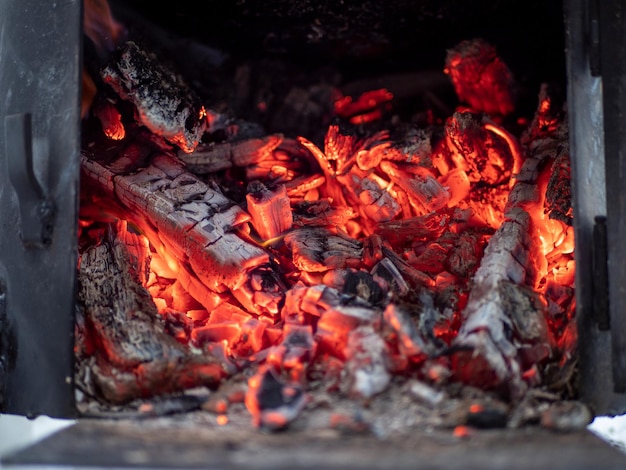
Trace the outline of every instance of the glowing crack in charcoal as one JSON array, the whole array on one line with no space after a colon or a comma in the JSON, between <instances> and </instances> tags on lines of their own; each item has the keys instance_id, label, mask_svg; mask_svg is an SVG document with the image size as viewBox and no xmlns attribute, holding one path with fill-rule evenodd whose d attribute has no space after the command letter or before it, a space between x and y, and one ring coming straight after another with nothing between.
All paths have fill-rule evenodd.
<instances>
[{"instance_id":1,"label":"glowing crack in charcoal","mask_svg":"<svg viewBox=\"0 0 626 470\"><path fill-rule=\"evenodd\" d=\"M119 404L207 385L218 394L233 378L245 379L245 397L204 406L219 413L219 422L226 425L229 404L245 402L254 425L270 429L285 429L322 392L366 403L404 382L411 397L437 407L460 384L495 393L508 407L505 421L524 424L515 406L540 397L573 396L568 375L575 368L574 267L566 119L562 108L543 86L534 120L520 134L506 128L502 118L514 112L513 78L491 46L479 40L464 42L448 54L446 69L462 104L444 122L422 127L407 124L393 129L355 132L351 126L377 122L392 106L392 95L382 89L354 98L343 97L336 102L337 121L328 127L323 143L277 134L191 144L145 122L138 111L119 106L120 120L103 119L95 97L91 114L103 126L83 150L81 206L81 313L77 326L78 382L81 392L102 403ZM208 110L212 124L202 129L206 136L237 125ZM125 285L106 288L106 276L123 276ZM107 295L124 297L114 307L106 303ZM106 129L123 123L124 135ZM243 195L237 200L230 197L233 186ZM128 300L124 289L143 300ZM166 331L173 340L159 341Z\"/></svg>"}]
</instances>

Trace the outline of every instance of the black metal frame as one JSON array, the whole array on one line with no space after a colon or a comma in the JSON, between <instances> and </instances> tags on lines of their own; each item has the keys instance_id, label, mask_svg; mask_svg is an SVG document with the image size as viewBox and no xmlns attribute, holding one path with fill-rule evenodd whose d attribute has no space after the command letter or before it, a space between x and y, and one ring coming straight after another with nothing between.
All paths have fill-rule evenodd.
<instances>
[{"instance_id":1,"label":"black metal frame","mask_svg":"<svg viewBox=\"0 0 626 470\"><path fill-rule=\"evenodd\" d=\"M0 88L2 95L0 102L0 262L0 411L29 416L72 417L76 415L73 376L73 340L77 254L77 223L79 184L80 119L82 47L82 0L50 3L33 0L0 2L0 65Z\"/></svg>"},{"instance_id":2,"label":"black metal frame","mask_svg":"<svg viewBox=\"0 0 626 470\"><path fill-rule=\"evenodd\" d=\"M572 181L576 246L576 291L579 338L579 388L582 398L600 415L623 414L626 410L626 284L626 247L623 240L626 235L626 135L623 131L626 102L626 26L621 15L626 14L626 2L599 0L566 0L564 4L570 136L572 169Z\"/></svg>"}]
</instances>

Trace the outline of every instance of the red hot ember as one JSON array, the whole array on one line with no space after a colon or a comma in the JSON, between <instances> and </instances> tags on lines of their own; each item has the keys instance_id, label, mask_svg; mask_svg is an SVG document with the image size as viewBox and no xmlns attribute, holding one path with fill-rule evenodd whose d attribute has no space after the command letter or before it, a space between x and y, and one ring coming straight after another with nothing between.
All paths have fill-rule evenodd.
<instances>
[{"instance_id":1,"label":"red hot ember","mask_svg":"<svg viewBox=\"0 0 626 470\"><path fill-rule=\"evenodd\" d=\"M411 385L409 395L438 402L460 386L476 387L515 407L543 386L561 394L575 355L573 239L566 118L546 87L541 89L535 119L522 130L505 124L515 112L515 83L510 71L487 42L471 39L448 51L445 66L461 104L443 123L395 124L383 131L384 116L393 110L393 96L383 88L357 97L341 97L334 103L335 117L322 142L280 134L247 136L242 122L213 111L136 44L125 42L95 78L104 84L92 102L85 123L95 123L82 157L81 253L81 313L77 327L78 382L83 393L102 403L124 404L204 386L218 394L237 378L246 380L245 404L256 426L281 430L299 417L320 392L366 402L383 395L402 381ZM220 414L228 414L228 400L223 399ZM159 99L159 95L175 86L177 92ZM117 296L121 299L112 307L105 299ZM123 277L123 285L106 281Z\"/></svg>"}]
</instances>

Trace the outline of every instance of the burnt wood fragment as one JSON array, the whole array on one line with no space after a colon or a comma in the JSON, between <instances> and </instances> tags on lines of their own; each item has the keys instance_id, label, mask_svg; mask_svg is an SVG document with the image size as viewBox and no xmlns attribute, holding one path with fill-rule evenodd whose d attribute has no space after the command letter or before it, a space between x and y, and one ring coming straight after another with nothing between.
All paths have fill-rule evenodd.
<instances>
[{"instance_id":1,"label":"burnt wood fragment","mask_svg":"<svg viewBox=\"0 0 626 470\"><path fill-rule=\"evenodd\" d=\"M79 369L91 363L86 358L92 356L96 359L91 368L91 374L78 373L93 379L93 388L100 398L115 404L122 404L136 398L150 397L182 390L200 385L215 387L227 374L217 359L206 354L200 355L194 354L167 332L148 291L142 286L141 279L146 273L147 246L129 234L130 240L120 240L111 228L102 243L87 250L82 254L79 269L79 303L85 319L85 336L93 345L92 352L85 351L86 355L78 365Z\"/></svg>"},{"instance_id":2,"label":"burnt wood fragment","mask_svg":"<svg viewBox=\"0 0 626 470\"><path fill-rule=\"evenodd\" d=\"M153 244L162 243L156 249L166 251L179 262L178 278L196 299L210 310L216 307L211 293L231 292L245 308L255 313L276 314L284 290L279 277L271 266L268 253L245 239L249 215L222 194L217 186L205 183L190 173L186 172L182 162L175 157L163 154L153 158L150 165L128 174L117 174L108 167L85 156L82 160L83 177L94 188L106 193L113 198L108 209L117 217L127 219L148 235ZM263 283L251 283L253 276L263 278Z\"/></svg>"},{"instance_id":3,"label":"burnt wood fragment","mask_svg":"<svg viewBox=\"0 0 626 470\"><path fill-rule=\"evenodd\" d=\"M467 103L477 111L483 111L489 114L506 116L514 110L516 102L516 83L513 75L507 65L498 55L495 47L483 39L479 38L462 41L447 51L445 63L446 70L452 81L457 95L461 101Z\"/></svg>"},{"instance_id":4,"label":"burnt wood fragment","mask_svg":"<svg viewBox=\"0 0 626 470\"><path fill-rule=\"evenodd\" d=\"M520 169L506 205L505 220L489 241L479 267L472 281L473 285L463 316L463 324L452 345L465 350L457 353L457 372L461 380L471 383L490 384L495 387L504 386L514 400L520 400L538 373L537 366L554 352L547 325L548 312L546 295L540 296L532 290L539 288L540 278L548 273L548 261L540 231L544 223L543 215L548 204L538 207L543 202L542 189L546 187L544 168L567 153L566 126L562 123L563 115L552 110L546 86L541 88L536 116L522 138L526 160ZM564 171L557 171L559 181L564 182ZM522 377L523 372L533 370L526 379ZM568 167L561 161L561 167ZM530 350L523 345L531 345Z\"/></svg>"},{"instance_id":5,"label":"burnt wood fragment","mask_svg":"<svg viewBox=\"0 0 626 470\"><path fill-rule=\"evenodd\" d=\"M156 134L161 136L187 153L192 152L198 145L206 128L205 111L199 99L179 74L165 66L164 62L141 48L134 41L128 41L121 46L114 59L101 70L101 77L122 99L130 101L136 107L136 120Z\"/></svg>"},{"instance_id":6,"label":"burnt wood fragment","mask_svg":"<svg viewBox=\"0 0 626 470\"><path fill-rule=\"evenodd\" d=\"M275 188L268 188L262 183L257 181L249 184L246 196L247 206L247 211L251 217L251 224L255 229L261 238L261 240L270 240L282 234L293 227L293 217L289 199L284 185L280 185Z\"/></svg>"},{"instance_id":7,"label":"burnt wood fragment","mask_svg":"<svg viewBox=\"0 0 626 470\"><path fill-rule=\"evenodd\" d=\"M284 239L286 245L291 250L294 264L300 269L307 272L322 272L334 268L340 268L360 265L363 249L361 243L345 235L335 234L329 230L321 227L296 228L287 234Z\"/></svg>"},{"instance_id":8,"label":"burnt wood fragment","mask_svg":"<svg viewBox=\"0 0 626 470\"><path fill-rule=\"evenodd\" d=\"M274 430L284 429L296 418L307 402L307 396L298 384L288 383L283 379L270 367L265 367L248 382L249 386L246 395L246 405L253 415L255 425L263 429Z\"/></svg>"},{"instance_id":9,"label":"burnt wood fragment","mask_svg":"<svg viewBox=\"0 0 626 470\"><path fill-rule=\"evenodd\" d=\"M201 143L190 153L181 152L179 156L190 172L199 175L209 174L235 166L244 167L259 163L271 158L273 152L282 142L284 137L280 134L247 139L236 141Z\"/></svg>"}]
</instances>

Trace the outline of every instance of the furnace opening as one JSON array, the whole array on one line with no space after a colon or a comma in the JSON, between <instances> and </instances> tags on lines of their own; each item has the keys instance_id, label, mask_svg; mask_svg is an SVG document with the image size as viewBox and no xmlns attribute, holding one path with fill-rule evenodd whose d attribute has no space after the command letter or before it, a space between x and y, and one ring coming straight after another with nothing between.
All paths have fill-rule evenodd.
<instances>
[{"instance_id":1,"label":"furnace opening","mask_svg":"<svg viewBox=\"0 0 626 470\"><path fill-rule=\"evenodd\" d=\"M533 37L536 60L521 70L524 54L506 56L522 38L492 35L503 27L486 7L482 36L463 22L464 5L399 2L397 10L421 14L417 26L436 25L415 33L406 19L371 2L346 2L330 21L329 8L301 2L302 11L281 11L282 2L270 2L263 11L236 1L220 26L219 12L204 26L192 21L181 33L175 6L171 31L126 9L108 11L106 2L86 2L80 251L80 287L76 342L78 406L87 416L111 412L158 413L201 408L223 426L242 415L262 429L319 426L388 434L416 426L477 427L523 426L540 422L548 427L586 426L592 415L576 398L575 270L567 118L559 67L541 54ZM227 23L241 39L216 44L215 33ZM547 17L555 5L543 3Z\"/></svg>"}]
</instances>

